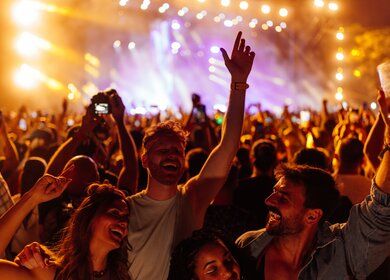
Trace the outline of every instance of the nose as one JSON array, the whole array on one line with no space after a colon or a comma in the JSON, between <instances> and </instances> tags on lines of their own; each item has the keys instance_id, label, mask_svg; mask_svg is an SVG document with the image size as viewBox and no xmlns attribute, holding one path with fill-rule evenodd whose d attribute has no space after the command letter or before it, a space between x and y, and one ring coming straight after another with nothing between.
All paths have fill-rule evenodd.
<instances>
[{"instance_id":1,"label":"nose","mask_svg":"<svg viewBox=\"0 0 390 280\"><path fill-rule=\"evenodd\" d=\"M273 193L265 199L265 204L268 206L274 206L276 204L277 194L278 193Z\"/></svg>"}]
</instances>

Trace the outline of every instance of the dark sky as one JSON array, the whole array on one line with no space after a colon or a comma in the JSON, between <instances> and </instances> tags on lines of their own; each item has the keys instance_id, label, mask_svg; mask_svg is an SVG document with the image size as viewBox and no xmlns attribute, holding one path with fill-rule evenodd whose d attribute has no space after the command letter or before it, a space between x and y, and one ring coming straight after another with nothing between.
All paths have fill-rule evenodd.
<instances>
[{"instance_id":1,"label":"dark sky","mask_svg":"<svg viewBox=\"0 0 390 280\"><path fill-rule=\"evenodd\" d=\"M339 1L340 7L340 14L342 21L346 24L354 23L358 23L365 27L370 28L382 28L386 27L390 28L390 0L345 0Z\"/></svg>"}]
</instances>

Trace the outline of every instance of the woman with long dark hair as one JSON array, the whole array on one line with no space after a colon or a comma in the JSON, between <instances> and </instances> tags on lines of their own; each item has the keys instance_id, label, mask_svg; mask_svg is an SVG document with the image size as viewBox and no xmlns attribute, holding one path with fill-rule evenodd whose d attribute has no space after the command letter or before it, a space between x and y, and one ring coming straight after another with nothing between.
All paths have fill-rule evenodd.
<instances>
[{"instance_id":1,"label":"woman with long dark hair","mask_svg":"<svg viewBox=\"0 0 390 280\"><path fill-rule=\"evenodd\" d=\"M108 184L92 184L88 190L88 195L83 201L70 220L61 240L53 250L47 252L52 264L45 268L37 268L29 270L13 262L0 259L0 279L60 279L82 280L87 279L129 279L128 272L129 266L127 256L128 245L127 240L129 208L127 204L125 194L118 189ZM72 170L68 168L58 177L46 175L39 179L32 189L23 196L20 201L5 214L0 220L0 252L4 250L13 234L24 217L36 205L59 196L70 181L66 178ZM38 245L36 245L37 250L42 250Z\"/></svg>"}]
</instances>

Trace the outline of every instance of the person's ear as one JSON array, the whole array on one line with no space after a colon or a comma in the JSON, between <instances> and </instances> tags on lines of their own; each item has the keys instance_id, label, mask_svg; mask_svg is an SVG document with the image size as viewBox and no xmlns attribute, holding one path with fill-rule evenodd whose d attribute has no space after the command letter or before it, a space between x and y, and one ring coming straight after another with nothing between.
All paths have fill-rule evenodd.
<instances>
[{"instance_id":1,"label":"person's ear","mask_svg":"<svg viewBox=\"0 0 390 280\"><path fill-rule=\"evenodd\" d=\"M309 209L306 214L305 217L305 219L306 223L311 224L319 223L323 215L323 211L321 209L315 208L317 209Z\"/></svg>"},{"instance_id":2,"label":"person's ear","mask_svg":"<svg viewBox=\"0 0 390 280\"><path fill-rule=\"evenodd\" d=\"M141 161L142 165L144 168L148 168L148 158L147 153L143 153L141 157Z\"/></svg>"}]
</instances>

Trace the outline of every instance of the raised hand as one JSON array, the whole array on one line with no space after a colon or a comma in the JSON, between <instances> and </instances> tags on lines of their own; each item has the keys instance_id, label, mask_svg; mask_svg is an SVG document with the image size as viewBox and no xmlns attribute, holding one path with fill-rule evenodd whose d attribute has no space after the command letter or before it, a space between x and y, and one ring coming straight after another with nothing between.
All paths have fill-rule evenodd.
<instances>
[{"instance_id":1,"label":"raised hand","mask_svg":"<svg viewBox=\"0 0 390 280\"><path fill-rule=\"evenodd\" d=\"M251 49L249 45L245 46L245 39L241 38L243 32L239 31L237 35L232 51L230 59L225 49L221 47L221 50L226 66L230 73L232 77L232 81L246 83L248 76L251 71L255 55L255 53Z\"/></svg>"},{"instance_id":2,"label":"raised hand","mask_svg":"<svg viewBox=\"0 0 390 280\"><path fill-rule=\"evenodd\" d=\"M124 116L125 112L125 107L121 98L117 93L115 90L115 93L114 93L109 96L109 99L112 111L112 115L116 122L121 121L123 121Z\"/></svg>"},{"instance_id":3,"label":"raised hand","mask_svg":"<svg viewBox=\"0 0 390 280\"><path fill-rule=\"evenodd\" d=\"M390 109L389 111L390 103L390 98L385 96L385 94L383 90L379 90L378 93L377 101L378 101L380 107L380 111L382 116L382 118L385 123L386 127L385 138L384 137L385 143L390 144L390 117L389 119L390 113Z\"/></svg>"},{"instance_id":4,"label":"raised hand","mask_svg":"<svg viewBox=\"0 0 390 280\"><path fill-rule=\"evenodd\" d=\"M46 174L39 179L31 189L30 192L34 199L37 204L51 200L60 196L69 184L71 182L70 175L74 169L74 165L72 165L65 170L57 177L53 176L49 174Z\"/></svg>"}]
</instances>

